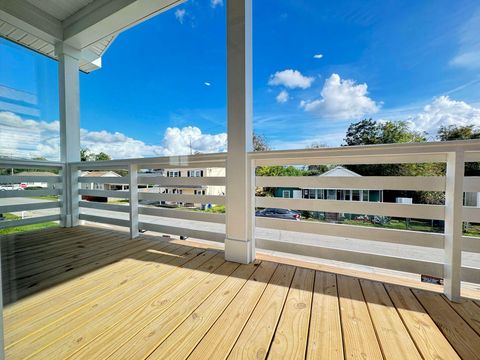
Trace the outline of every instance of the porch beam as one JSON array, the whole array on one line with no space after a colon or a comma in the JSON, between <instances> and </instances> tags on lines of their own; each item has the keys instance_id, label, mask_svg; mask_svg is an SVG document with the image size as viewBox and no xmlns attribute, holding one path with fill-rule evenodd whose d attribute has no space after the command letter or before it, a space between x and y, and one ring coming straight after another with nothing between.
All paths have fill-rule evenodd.
<instances>
[{"instance_id":1,"label":"porch beam","mask_svg":"<svg viewBox=\"0 0 480 360\"><path fill-rule=\"evenodd\" d=\"M248 152L253 150L252 139L253 134L252 127L252 6L251 0L227 0L227 101L228 123L228 148L226 170L226 225L225 256L227 260L242 263L251 263L255 258L254 223L254 206L252 186L254 179L254 172L248 157Z\"/></svg>"},{"instance_id":2,"label":"porch beam","mask_svg":"<svg viewBox=\"0 0 480 360\"><path fill-rule=\"evenodd\" d=\"M61 160L65 165L63 173L64 179L62 221L62 225L65 227L77 226L79 221L79 213L78 170L70 165L71 163L80 161L80 102L79 95L80 91L79 86L79 60L81 56L81 51L63 43L58 43L55 50L59 60L58 68L59 72L59 103L60 125L60 144Z\"/></svg>"},{"instance_id":3,"label":"porch beam","mask_svg":"<svg viewBox=\"0 0 480 360\"><path fill-rule=\"evenodd\" d=\"M26 1L10 0L2 0L0 8L0 19L15 27L24 31L49 43L54 43L63 39L63 31L61 22L57 19Z\"/></svg>"},{"instance_id":4,"label":"porch beam","mask_svg":"<svg viewBox=\"0 0 480 360\"><path fill-rule=\"evenodd\" d=\"M108 36L125 30L155 15L183 2L185 0L96 0L69 17L62 22L64 30L64 41L73 46L80 48L86 47Z\"/></svg>"}]
</instances>

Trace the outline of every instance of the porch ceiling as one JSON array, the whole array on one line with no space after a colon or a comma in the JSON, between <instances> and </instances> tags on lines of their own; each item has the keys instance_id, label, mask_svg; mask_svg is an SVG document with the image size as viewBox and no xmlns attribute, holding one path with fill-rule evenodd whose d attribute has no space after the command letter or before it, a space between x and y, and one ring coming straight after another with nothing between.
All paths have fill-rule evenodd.
<instances>
[{"instance_id":1,"label":"porch ceiling","mask_svg":"<svg viewBox=\"0 0 480 360\"><path fill-rule=\"evenodd\" d=\"M55 45L63 42L81 51L80 70L88 73L101 67L101 58L119 33L141 22L184 1L182 0L154 0L150 1L134 0L117 1L113 0L2 0L0 4L0 36L56 60Z\"/></svg>"}]
</instances>

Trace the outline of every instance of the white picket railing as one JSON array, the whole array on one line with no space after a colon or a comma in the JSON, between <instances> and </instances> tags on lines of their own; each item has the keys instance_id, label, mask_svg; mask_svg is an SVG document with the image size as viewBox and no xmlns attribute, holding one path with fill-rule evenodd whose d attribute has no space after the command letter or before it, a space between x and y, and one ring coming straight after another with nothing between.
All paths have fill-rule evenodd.
<instances>
[{"instance_id":1,"label":"white picket railing","mask_svg":"<svg viewBox=\"0 0 480 360\"><path fill-rule=\"evenodd\" d=\"M169 234L222 242L225 238L225 231L217 226L212 226L216 231L205 230L203 226L178 226L173 219L218 224L225 224L225 214L194 211L183 211L162 207L142 206L142 201L165 202L170 202L225 205L225 195L178 194L155 192L165 187L183 189L195 187L225 187L225 176L183 177L167 177L162 174L147 174L141 171L145 169L192 169L225 168L225 154L212 154L210 155L201 155L166 157L90 162L82 162L71 164L73 171L102 170L122 170L128 172L128 176L118 177L108 177L82 176L78 178L80 184L90 183L103 184L113 183L128 186L128 191L79 189L79 195L112 198L128 199L128 206L122 205L80 200L79 204L80 210L78 219L96 222L129 227L132 237L137 236L140 229L154 231ZM106 213L102 217L101 213L92 214L85 209L115 212L121 214L113 217ZM138 188L147 185L152 185L151 190ZM155 221L161 218L165 221ZM129 191L134 189L138 191Z\"/></svg>"},{"instance_id":2,"label":"white picket railing","mask_svg":"<svg viewBox=\"0 0 480 360\"><path fill-rule=\"evenodd\" d=\"M464 177L464 162L480 161L480 143L476 141L463 142L389 145L262 152L249 154L255 166L283 165L324 165L442 163L446 164L446 176L385 177L379 176L349 177L270 177L266 176L256 177L256 187L283 187L331 189L438 191L445 192L445 205L408 204L338 200L302 199L267 197L256 197L256 206L300 210L373 215L419 219L445 220L445 233L434 233L307 221L294 221L257 217L256 222L257 227L300 233L335 236L354 240L359 239L404 245L445 249L445 257L442 263L413 258L407 253L400 253L395 256L301 242L293 234L289 240L255 238L257 247L264 249L309 256L418 274L427 274L445 278L446 292L459 293L460 281L480 283L480 269L461 265L461 250L480 254L480 238L462 236L462 222L480 222L480 208L463 207L463 193L480 191L480 177Z\"/></svg>"},{"instance_id":3,"label":"white picket railing","mask_svg":"<svg viewBox=\"0 0 480 360\"><path fill-rule=\"evenodd\" d=\"M425 232L312 221L294 221L256 217L256 247L262 249L309 256L418 274L427 274L445 278L445 292L453 297L459 293L460 281L480 283L480 269L463 265L461 261L462 251L480 255L480 238L462 236L462 222L480 222L480 208L463 206L463 192L480 192L480 177L464 177L463 170L465 162L480 161L480 141L462 141L423 144L403 144L282 151L252 152L249 157L253 167L275 165L323 165L429 163L437 162L446 164L446 176L403 176L323 177L319 176L277 177L257 176L251 190L253 195L256 187L288 187L292 188L436 191L445 193L446 205L379 203L354 201L257 197L251 211L253 216L256 207L270 207L323 212L363 214L404 218L432 219L446 222L444 233ZM128 227L133 238L143 230L223 242L225 238L225 214L196 211L186 211L143 205L145 201L224 205L226 200L223 194L178 194L156 192L156 189L167 187L227 187L226 176L182 177L169 177L159 174L145 174L141 169L189 169L226 168L226 153L214 154L70 163L67 170L74 188L67 189L73 200L71 209L64 208L61 186L65 181L64 165L60 163L29 161L2 161L0 168L51 168L60 170L61 175L42 180L59 185L54 189L36 191L2 191L0 197L19 196L60 195L60 201L38 204L14 204L0 206L0 213L58 207L62 210L59 215L12 221L2 221L0 228L36 222L66 219L69 211L76 219ZM376 243L437 249L444 249L444 261L433 261L415 258L406 252L383 254L361 250L354 246L348 248L325 245L321 242L299 242L295 235L300 233L314 235L320 238L327 236L347 239L353 246L365 239ZM123 170L123 177L78 176L88 170ZM85 189L83 183L124 185L124 190ZM129 204L107 203L82 200L86 196L126 199ZM17 176L1 176L0 181L16 183L25 180ZM281 238L270 238L264 235L271 230L283 232ZM153 186L154 191L138 187Z\"/></svg>"},{"instance_id":4,"label":"white picket railing","mask_svg":"<svg viewBox=\"0 0 480 360\"><path fill-rule=\"evenodd\" d=\"M14 175L4 175L0 176L0 185L4 190L0 190L0 199L22 198L21 204L16 201L3 201L0 205L0 214L13 213L20 213L37 211L40 215L12 220L4 220L0 221L0 229L54 221L63 221L62 215L64 211L63 190L63 185L65 173L63 164L58 162L0 159L0 168L7 169ZM30 171L53 171L59 174L55 176L15 175L19 169L26 169ZM18 186L23 183L43 183L48 184L46 188L34 190L27 190ZM57 201L48 201L42 202L36 201L31 198L50 195L59 197Z\"/></svg>"}]
</instances>

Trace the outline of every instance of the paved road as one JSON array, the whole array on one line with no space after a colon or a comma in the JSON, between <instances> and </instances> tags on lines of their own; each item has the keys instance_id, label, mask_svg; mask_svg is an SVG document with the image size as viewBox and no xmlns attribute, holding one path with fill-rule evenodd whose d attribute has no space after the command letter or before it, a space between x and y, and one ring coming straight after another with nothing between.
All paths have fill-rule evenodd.
<instances>
[{"instance_id":1,"label":"paved road","mask_svg":"<svg viewBox=\"0 0 480 360\"><path fill-rule=\"evenodd\" d=\"M408 254L408 258L438 262L443 262L444 258L444 254L442 249L436 249L387 243L330 236L301 233L261 228L256 228L256 238L306 243L333 248L364 252L385 255L396 256ZM176 219L174 226L193 229L223 233L225 232L225 225L222 224ZM81 211L88 214L121 219L128 219L128 214L111 211L107 211L83 208ZM480 268L480 254L466 253L464 252L462 256L463 265L472 267ZM171 226L173 222L171 218L158 217L149 215L140 215L140 221ZM0 205L14 204L34 202L44 202L47 200L22 198L8 198L4 199L0 199ZM27 217L53 214L57 213L58 209L28 211ZM367 266L353 265L348 265L358 269L367 269L371 271L373 268ZM338 264L332 261L333 264Z\"/></svg>"}]
</instances>

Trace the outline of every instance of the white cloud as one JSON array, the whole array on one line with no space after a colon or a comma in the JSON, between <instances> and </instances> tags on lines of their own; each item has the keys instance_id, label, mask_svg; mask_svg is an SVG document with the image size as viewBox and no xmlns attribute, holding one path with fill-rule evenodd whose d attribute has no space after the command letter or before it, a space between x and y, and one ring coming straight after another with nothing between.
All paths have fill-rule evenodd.
<instances>
[{"instance_id":1,"label":"white cloud","mask_svg":"<svg viewBox=\"0 0 480 360\"><path fill-rule=\"evenodd\" d=\"M305 89L309 88L314 80L314 77L308 77L303 75L297 70L289 69L277 72L271 75L268 84L272 86L280 85L292 89L298 88Z\"/></svg>"},{"instance_id":2,"label":"white cloud","mask_svg":"<svg viewBox=\"0 0 480 360\"><path fill-rule=\"evenodd\" d=\"M188 126L183 128L167 128L161 141L161 145L150 145L140 140L129 137L122 133L102 131L89 131L81 128L81 146L90 149L93 153L104 152L115 158L130 158L160 156L183 155L198 151L203 153L222 152L226 151L227 133L205 134L197 127ZM10 112L0 112L0 156L7 156L28 158L42 156L52 160L59 160L59 121L48 122L24 119Z\"/></svg>"},{"instance_id":3,"label":"white cloud","mask_svg":"<svg viewBox=\"0 0 480 360\"><path fill-rule=\"evenodd\" d=\"M223 0L211 0L210 3L211 7L214 8L218 6L223 6Z\"/></svg>"},{"instance_id":4,"label":"white cloud","mask_svg":"<svg viewBox=\"0 0 480 360\"><path fill-rule=\"evenodd\" d=\"M182 24L184 23L184 19L186 14L186 10L184 9L177 9L174 14L176 19Z\"/></svg>"},{"instance_id":5,"label":"white cloud","mask_svg":"<svg viewBox=\"0 0 480 360\"><path fill-rule=\"evenodd\" d=\"M339 75L334 73L326 80L320 94L322 96L318 99L305 101L301 101L300 106L306 111L310 111L318 113L323 117L328 117L334 119L344 120L357 119L365 115L378 112L380 105L368 97L368 88L367 84L356 84L353 80L345 79L341 79Z\"/></svg>"},{"instance_id":6,"label":"white cloud","mask_svg":"<svg viewBox=\"0 0 480 360\"><path fill-rule=\"evenodd\" d=\"M418 131L424 131L431 135L436 134L438 129L442 126L447 126L452 125L463 126L472 125L476 127L480 127L480 109L472 106L462 101L456 101L451 99L447 96L441 96L434 99L431 104L426 105L423 109L423 111L409 118L409 121L414 129Z\"/></svg>"},{"instance_id":7,"label":"white cloud","mask_svg":"<svg viewBox=\"0 0 480 360\"><path fill-rule=\"evenodd\" d=\"M313 57L316 59L320 59L323 58L323 54L315 54Z\"/></svg>"},{"instance_id":8,"label":"white cloud","mask_svg":"<svg viewBox=\"0 0 480 360\"><path fill-rule=\"evenodd\" d=\"M207 86L211 86L211 83L209 82L204 82L204 85Z\"/></svg>"},{"instance_id":9,"label":"white cloud","mask_svg":"<svg viewBox=\"0 0 480 360\"><path fill-rule=\"evenodd\" d=\"M287 91L285 90L283 90L277 95L276 100L279 103L284 103L288 101L289 99L289 95Z\"/></svg>"},{"instance_id":10,"label":"white cloud","mask_svg":"<svg viewBox=\"0 0 480 360\"><path fill-rule=\"evenodd\" d=\"M480 43L479 39L480 27L480 10L477 10L472 16L461 28L459 34L459 49L456 55L450 60L450 65L474 69L480 69Z\"/></svg>"}]
</instances>

